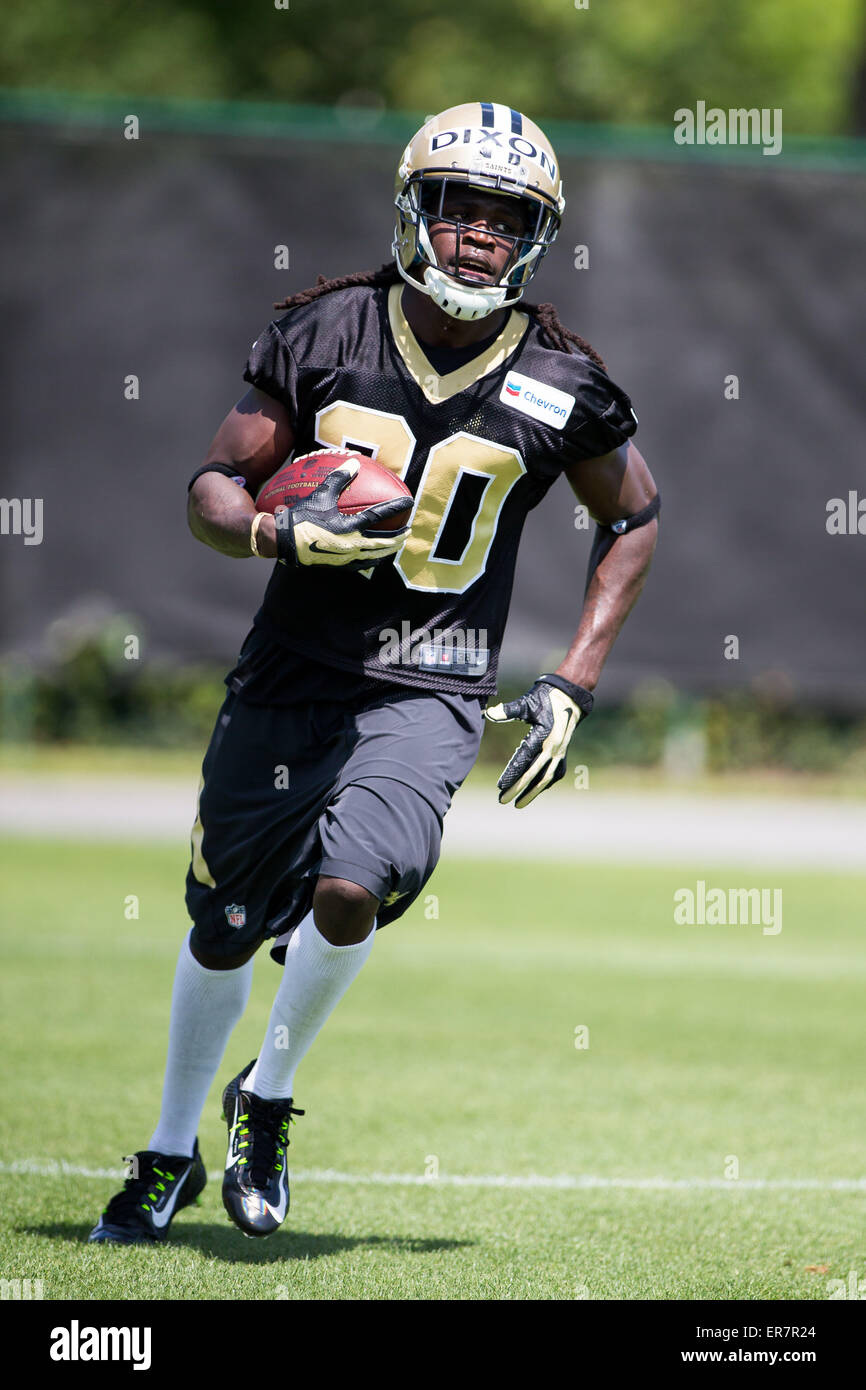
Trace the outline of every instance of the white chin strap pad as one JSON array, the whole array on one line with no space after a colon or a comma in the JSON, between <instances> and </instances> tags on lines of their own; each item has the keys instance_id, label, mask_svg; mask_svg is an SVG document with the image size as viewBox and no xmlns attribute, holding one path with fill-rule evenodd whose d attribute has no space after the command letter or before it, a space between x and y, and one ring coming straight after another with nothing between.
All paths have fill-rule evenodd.
<instances>
[{"instance_id":1,"label":"white chin strap pad","mask_svg":"<svg viewBox=\"0 0 866 1390\"><path fill-rule=\"evenodd\" d=\"M506 301L508 288L503 286L479 286L474 288L457 282L441 271L428 266L424 269L424 282L428 293L437 306L452 317L462 320L473 320L485 317L499 308L515 303L519 297Z\"/></svg>"}]
</instances>

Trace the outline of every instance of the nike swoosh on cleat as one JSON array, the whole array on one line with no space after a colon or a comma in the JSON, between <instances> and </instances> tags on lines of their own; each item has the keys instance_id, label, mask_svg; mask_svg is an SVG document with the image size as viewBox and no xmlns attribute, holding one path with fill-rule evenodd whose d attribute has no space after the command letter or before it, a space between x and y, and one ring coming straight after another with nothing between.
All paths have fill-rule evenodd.
<instances>
[{"instance_id":1,"label":"nike swoosh on cleat","mask_svg":"<svg viewBox=\"0 0 866 1390\"><path fill-rule=\"evenodd\" d=\"M283 1192L279 1203L276 1208L266 1201L263 1204L265 1208L272 1217L281 1223L284 1220L288 1209L288 1197L286 1192Z\"/></svg>"},{"instance_id":2,"label":"nike swoosh on cleat","mask_svg":"<svg viewBox=\"0 0 866 1390\"><path fill-rule=\"evenodd\" d=\"M266 1213L279 1223L284 1221L288 1208L287 1194L283 1193L278 1207L272 1206L264 1197L247 1195L242 1198L242 1205L247 1215L253 1218Z\"/></svg>"},{"instance_id":3,"label":"nike swoosh on cleat","mask_svg":"<svg viewBox=\"0 0 866 1390\"><path fill-rule=\"evenodd\" d=\"M150 1214L153 1225L159 1229L165 1228L172 1216L182 1187L192 1170L191 1164L185 1174L177 1180L177 1185L169 1195L165 1207L160 1210L155 1209L151 1210Z\"/></svg>"},{"instance_id":4,"label":"nike swoosh on cleat","mask_svg":"<svg viewBox=\"0 0 866 1390\"><path fill-rule=\"evenodd\" d=\"M238 1164L240 1156L239 1152L232 1153L235 1131L239 1122L240 1108L239 1101L236 1100L234 1107L233 1116L230 1128L230 1143L225 1166L225 1171L228 1171Z\"/></svg>"}]
</instances>

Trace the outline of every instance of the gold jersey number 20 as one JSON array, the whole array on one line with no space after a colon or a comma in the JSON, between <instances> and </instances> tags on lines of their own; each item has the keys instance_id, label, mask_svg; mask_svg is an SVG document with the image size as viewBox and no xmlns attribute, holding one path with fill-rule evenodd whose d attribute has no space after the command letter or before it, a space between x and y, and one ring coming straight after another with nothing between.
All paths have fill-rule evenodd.
<instances>
[{"instance_id":1,"label":"gold jersey number 20","mask_svg":"<svg viewBox=\"0 0 866 1390\"><path fill-rule=\"evenodd\" d=\"M408 588L430 591L462 593L483 573L504 502L526 468L519 452L461 430L431 447L417 493L410 537L395 559L395 565ZM337 400L316 416L316 438L320 446L363 450L402 479L407 475L417 442L404 417ZM460 558L436 558L435 553L462 478L466 473L486 480Z\"/></svg>"}]
</instances>

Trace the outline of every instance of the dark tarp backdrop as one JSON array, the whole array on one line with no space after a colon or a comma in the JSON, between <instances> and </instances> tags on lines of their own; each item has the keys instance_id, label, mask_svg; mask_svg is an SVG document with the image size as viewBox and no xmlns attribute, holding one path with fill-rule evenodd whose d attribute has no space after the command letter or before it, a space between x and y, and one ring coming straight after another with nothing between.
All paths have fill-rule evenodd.
<instances>
[{"instance_id":1,"label":"dark tarp backdrop","mask_svg":"<svg viewBox=\"0 0 866 1390\"><path fill-rule=\"evenodd\" d=\"M0 538L3 591L0 652L41 656L50 623L98 603L136 617L145 656L232 662L265 587L266 566L224 558L192 540L185 522L185 487L224 414L245 389L241 376L249 346L274 313L271 302L326 276L379 265L390 256L392 186L399 145L158 133L136 141L94 131L6 126L1 130L4 279L2 496L44 499L44 542L26 547L20 535ZM745 166L568 157L562 161L567 205L562 232L526 297L554 301L564 322L592 341L632 400L641 422L636 438L663 492L661 537L648 585L615 648L602 681L606 699L623 697L642 681L661 677L687 693L746 686L767 673L810 701L855 709L866 705L866 534L828 535L827 502L866 492L863 455L864 175L784 168L784 155ZM533 673L558 661L577 623L592 532L574 529L574 496L562 480L526 524L503 658L503 672ZM290 269L274 270L274 247L288 245ZM140 378L140 400L124 399L126 375ZM739 660L723 657L728 635L739 637ZM725 377L739 379L739 400L725 400ZM574 247L588 246L589 268L576 270Z\"/></svg>"}]
</instances>

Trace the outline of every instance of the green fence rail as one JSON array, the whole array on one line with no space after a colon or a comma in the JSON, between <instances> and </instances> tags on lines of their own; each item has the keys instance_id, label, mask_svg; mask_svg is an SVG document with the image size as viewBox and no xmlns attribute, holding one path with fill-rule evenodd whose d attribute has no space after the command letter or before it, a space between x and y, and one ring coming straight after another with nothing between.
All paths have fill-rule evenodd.
<instances>
[{"instance_id":1,"label":"green fence rail","mask_svg":"<svg viewBox=\"0 0 866 1390\"><path fill-rule=\"evenodd\" d=\"M429 113L381 110L369 107L313 106L258 102L106 97L25 89L0 89L0 122L121 131L124 116L137 115L143 132L150 131L274 139L293 139L397 145L407 140ZM560 154L594 158L759 167L767 173L796 169L866 172L866 138L785 136L780 154L768 158L758 145L679 145L675 142L673 113L670 127L639 127L545 120L544 128Z\"/></svg>"}]
</instances>

